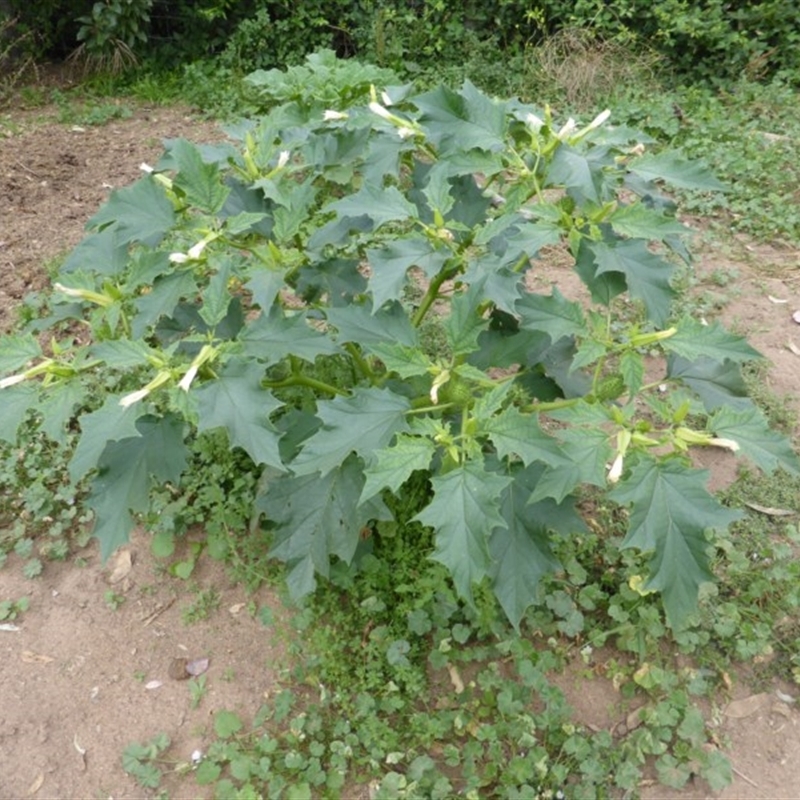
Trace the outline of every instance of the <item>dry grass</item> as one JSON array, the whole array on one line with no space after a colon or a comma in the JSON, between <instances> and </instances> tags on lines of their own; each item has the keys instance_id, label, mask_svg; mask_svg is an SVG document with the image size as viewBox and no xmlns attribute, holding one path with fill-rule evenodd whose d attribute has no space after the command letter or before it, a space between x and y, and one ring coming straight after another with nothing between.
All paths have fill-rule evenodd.
<instances>
[{"instance_id":1,"label":"dry grass","mask_svg":"<svg viewBox=\"0 0 800 800\"><path fill-rule=\"evenodd\" d=\"M565 98L569 105L578 110L595 108L598 97L610 97L619 87L635 83L640 85L654 81L656 66L661 58L654 53L634 48L631 42L620 40L603 40L589 30L570 28L557 33L533 51L536 70L547 84L551 84L556 91Z\"/></svg>"},{"instance_id":2,"label":"dry grass","mask_svg":"<svg viewBox=\"0 0 800 800\"><path fill-rule=\"evenodd\" d=\"M6 104L11 98L16 87L30 72L37 73L35 61L29 52L33 43L33 31L16 32L17 19L0 19L0 107Z\"/></svg>"},{"instance_id":3,"label":"dry grass","mask_svg":"<svg viewBox=\"0 0 800 800\"><path fill-rule=\"evenodd\" d=\"M91 52L84 42L70 54L67 60L70 65L77 68L78 73L84 78L94 74L108 74L117 75L137 65L139 61L129 46L123 40L115 39L110 42L110 49L106 52L99 53Z\"/></svg>"}]
</instances>

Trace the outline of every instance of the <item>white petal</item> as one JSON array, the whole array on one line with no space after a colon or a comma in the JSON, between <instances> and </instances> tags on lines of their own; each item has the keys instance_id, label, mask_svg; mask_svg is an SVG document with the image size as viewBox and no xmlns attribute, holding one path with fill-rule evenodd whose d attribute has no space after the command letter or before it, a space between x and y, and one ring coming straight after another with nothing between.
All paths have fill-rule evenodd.
<instances>
[{"instance_id":1,"label":"white petal","mask_svg":"<svg viewBox=\"0 0 800 800\"><path fill-rule=\"evenodd\" d=\"M617 483L623 472L624 457L623 453L618 453L607 475L607 480L611 483Z\"/></svg>"},{"instance_id":2,"label":"white petal","mask_svg":"<svg viewBox=\"0 0 800 800\"><path fill-rule=\"evenodd\" d=\"M382 101L385 106L390 106L393 104L391 99L387 92L386 91L382 91L381 96Z\"/></svg>"},{"instance_id":3,"label":"white petal","mask_svg":"<svg viewBox=\"0 0 800 800\"><path fill-rule=\"evenodd\" d=\"M184 253L176 252L169 255L169 261L173 263L184 263L189 260L189 256Z\"/></svg>"},{"instance_id":4,"label":"white petal","mask_svg":"<svg viewBox=\"0 0 800 800\"><path fill-rule=\"evenodd\" d=\"M204 239L197 243L188 250L187 255L191 259L199 259L208 242Z\"/></svg>"},{"instance_id":5,"label":"white petal","mask_svg":"<svg viewBox=\"0 0 800 800\"><path fill-rule=\"evenodd\" d=\"M16 374L14 375L8 376L0 381L0 389L9 387L17 384L23 382L26 378L25 374Z\"/></svg>"},{"instance_id":6,"label":"white petal","mask_svg":"<svg viewBox=\"0 0 800 800\"><path fill-rule=\"evenodd\" d=\"M385 108L376 102L370 102L368 107L372 112L385 119L390 120L391 116L390 112Z\"/></svg>"},{"instance_id":7,"label":"white petal","mask_svg":"<svg viewBox=\"0 0 800 800\"><path fill-rule=\"evenodd\" d=\"M716 437L708 439L708 444L731 450L733 452L740 450L740 445L735 441L731 439Z\"/></svg>"},{"instance_id":8,"label":"white petal","mask_svg":"<svg viewBox=\"0 0 800 800\"><path fill-rule=\"evenodd\" d=\"M591 130L596 128L603 124L610 116L611 112L610 109L605 109L604 111L597 115L587 128L587 130Z\"/></svg>"},{"instance_id":9,"label":"white petal","mask_svg":"<svg viewBox=\"0 0 800 800\"><path fill-rule=\"evenodd\" d=\"M533 113L529 113L526 118L527 124L531 127L534 132L538 132L545 124L543 120Z\"/></svg>"},{"instance_id":10,"label":"white petal","mask_svg":"<svg viewBox=\"0 0 800 800\"><path fill-rule=\"evenodd\" d=\"M343 120L348 118L348 114L331 109L329 109L324 112L323 119L326 121L330 121Z\"/></svg>"},{"instance_id":11,"label":"white petal","mask_svg":"<svg viewBox=\"0 0 800 800\"><path fill-rule=\"evenodd\" d=\"M154 171L153 167L152 167L146 163L142 162L139 167L140 170L148 174L150 174L154 172Z\"/></svg>"},{"instance_id":12,"label":"white petal","mask_svg":"<svg viewBox=\"0 0 800 800\"><path fill-rule=\"evenodd\" d=\"M414 136L414 130L410 128L403 126L398 129L398 134L402 139L406 139Z\"/></svg>"},{"instance_id":13,"label":"white petal","mask_svg":"<svg viewBox=\"0 0 800 800\"><path fill-rule=\"evenodd\" d=\"M575 121L573 118L569 118L559 131L557 137L562 140L570 135L575 131L577 126Z\"/></svg>"},{"instance_id":14,"label":"white petal","mask_svg":"<svg viewBox=\"0 0 800 800\"><path fill-rule=\"evenodd\" d=\"M187 371L177 386L187 393L198 371L199 365L192 365Z\"/></svg>"},{"instance_id":15,"label":"white petal","mask_svg":"<svg viewBox=\"0 0 800 800\"><path fill-rule=\"evenodd\" d=\"M119 405L126 408L138 402L146 397L150 392L148 388L143 388L127 395L120 399Z\"/></svg>"},{"instance_id":16,"label":"white petal","mask_svg":"<svg viewBox=\"0 0 800 800\"><path fill-rule=\"evenodd\" d=\"M277 165L278 168L282 168L288 163L290 156L290 150L284 150L280 152L280 153Z\"/></svg>"}]
</instances>

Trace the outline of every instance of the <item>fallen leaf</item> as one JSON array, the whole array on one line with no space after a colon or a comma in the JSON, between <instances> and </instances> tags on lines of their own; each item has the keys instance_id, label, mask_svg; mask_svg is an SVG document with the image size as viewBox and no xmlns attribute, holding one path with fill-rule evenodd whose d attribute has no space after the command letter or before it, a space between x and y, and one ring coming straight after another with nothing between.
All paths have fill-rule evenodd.
<instances>
[{"instance_id":1,"label":"fallen leaf","mask_svg":"<svg viewBox=\"0 0 800 800\"><path fill-rule=\"evenodd\" d=\"M53 658L42 654L38 654L28 650L24 650L21 654L21 659L24 663L35 664L44 664L52 662Z\"/></svg>"},{"instance_id":2,"label":"fallen leaf","mask_svg":"<svg viewBox=\"0 0 800 800\"><path fill-rule=\"evenodd\" d=\"M626 718L626 726L628 732L636 729L643 723L645 707L643 706L630 712Z\"/></svg>"},{"instance_id":3,"label":"fallen leaf","mask_svg":"<svg viewBox=\"0 0 800 800\"><path fill-rule=\"evenodd\" d=\"M745 505L754 510L769 516L791 516L798 512L792 510L782 509L763 506L753 503L746 502Z\"/></svg>"},{"instance_id":4,"label":"fallen leaf","mask_svg":"<svg viewBox=\"0 0 800 800\"><path fill-rule=\"evenodd\" d=\"M230 614L235 615L239 614L246 605L243 601L230 606L228 610Z\"/></svg>"},{"instance_id":5,"label":"fallen leaf","mask_svg":"<svg viewBox=\"0 0 800 800\"><path fill-rule=\"evenodd\" d=\"M152 680L145 684L145 689L150 690L154 690L160 688L163 684L163 682L158 680Z\"/></svg>"},{"instance_id":6,"label":"fallen leaf","mask_svg":"<svg viewBox=\"0 0 800 800\"><path fill-rule=\"evenodd\" d=\"M464 690L464 686L463 681L456 667L448 663L447 668L450 678L452 684L456 694L461 694Z\"/></svg>"},{"instance_id":7,"label":"fallen leaf","mask_svg":"<svg viewBox=\"0 0 800 800\"><path fill-rule=\"evenodd\" d=\"M754 714L767 704L770 700L770 694L766 693L759 693L740 700L730 702L723 713L730 718L744 718Z\"/></svg>"},{"instance_id":8,"label":"fallen leaf","mask_svg":"<svg viewBox=\"0 0 800 800\"><path fill-rule=\"evenodd\" d=\"M132 568L132 556L130 550L126 549L121 549L116 552L111 560L111 570L107 581L111 584L118 583L128 576Z\"/></svg>"},{"instance_id":9,"label":"fallen leaf","mask_svg":"<svg viewBox=\"0 0 800 800\"><path fill-rule=\"evenodd\" d=\"M787 348L793 353L796 355L800 356L800 348L798 348L798 346L794 344L794 342L790 340L787 344Z\"/></svg>"},{"instance_id":10,"label":"fallen leaf","mask_svg":"<svg viewBox=\"0 0 800 800\"><path fill-rule=\"evenodd\" d=\"M86 756L87 750L80 745L77 738L77 732L76 732L73 739L73 746L80 756L81 762L80 770L85 772L86 766Z\"/></svg>"},{"instance_id":11,"label":"fallen leaf","mask_svg":"<svg viewBox=\"0 0 800 800\"><path fill-rule=\"evenodd\" d=\"M193 676L197 676L201 675L207 671L209 666L210 661L209 658L199 658L187 662L185 668L188 673Z\"/></svg>"},{"instance_id":12,"label":"fallen leaf","mask_svg":"<svg viewBox=\"0 0 800 800\"><path fill-rule=\"evenodd\" d=\"M783 703L792 704L796 702L796 698L786 693L785 693L780 690L776 690L776 695Z\"/></svg>"},{"instance_id":13,"label":"fallen leaf","mask_svg":"<svg viewBox=\"0 0 800 800\"><path fill-rule=\"evenodd\" d=\"M168 667L168 674L171 679L176 680L185 680L189 678L190 674L187 669L188 662L186 658L180 657L172 659Z\"/></svg>"},{"instance_id":14,"label":"fallen leaf","mask_svg":"<svg viewBox=\"0 0 800 800\"><path fill-rule=\"evenodd\" d=\"M42 786L44 782L44 774L40 773L28 789L27 794L30 796L36 794Z\"/></svg>"}]
</instances>

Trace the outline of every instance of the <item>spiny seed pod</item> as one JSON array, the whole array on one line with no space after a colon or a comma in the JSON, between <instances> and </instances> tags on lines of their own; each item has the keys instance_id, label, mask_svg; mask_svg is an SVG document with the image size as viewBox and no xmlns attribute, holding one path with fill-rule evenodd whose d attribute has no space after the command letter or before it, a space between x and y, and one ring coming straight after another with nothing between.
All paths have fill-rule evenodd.
<instances>
[{"instance_id":1,"label":"spiny seed pod","mask_svg":"<svg viewBox=\"0 0 800 800\"><path fill-rule=\"evenodd\" d=\"M595 398L600 401L614 400L621 396L626 390L626 386L623 377L620 373L613 373L601 379L595 388L594 393Z\"/></svg>"}]
</instances>

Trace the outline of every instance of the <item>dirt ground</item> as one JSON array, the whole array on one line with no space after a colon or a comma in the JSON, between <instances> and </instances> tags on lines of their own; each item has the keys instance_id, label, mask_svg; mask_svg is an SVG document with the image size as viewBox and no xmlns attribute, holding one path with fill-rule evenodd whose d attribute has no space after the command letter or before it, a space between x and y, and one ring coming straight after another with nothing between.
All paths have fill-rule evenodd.
<instances>
[{"instance_id":1,"label":"dirt ground","mask_svg":"<svg viewBox=\"0 0 800 800\"><path fill-rule=\"evenodd\" d=\"M220 566L206 562L197 569L194 588L169 576L150 556L147 534L139 532L126 550L132 558L118 557L103 569L94 545L79 554L83 564L47 564L41 579L24 580L13 557L0 574L0 600L29 596L31 603L14 630L0 630L0 798L134 798L150 796L122 771L121 752L132 741L147 741L162 730L172 738L174 758L188 762L194 749L207 745L213 712L226 707L249 719L265 695L276 689L286 667L285 640L248 613L248 602L284 613L276 595L265 590L251 598L229 580ZM201 142L220 138L219 128L180 109L129 105L134 115L96 127L57 124L51 108L0 112L0 332L9 330L22 297L47 285L46 264L80 241L85 223L113 189L139 178L139 163L156 161L162 139L182 136ZM771 364L766 380L775 394L786 395L800 411L800 355L800 327L790 317L800 306L800 252L751 244L733 236L701 249L697 273L705 279L699 290L725 295L722 316L730 328L745 333ZM757 695L741 683L733 687L730 705L711 713L735 770L735 784L717 795L700 782L676 793L653 785L641 787L645 798L696 798L749 799L800 798L800 709L785 697L800 697L798 688L784 683ZM558 679L582 722L603 730L617 727L627 716L614 689L601 679L579 684L569 672ZM188 682L170 677L173 658L210 658L205 695L193 709ZM219 608L208 619L186 625L186 611L201 590L213 588L220 594ZM709 462L716 486L726 484L735 474L735 458L718 454ZM191 782L172 779L164 784L173 798L204 796ZM106 592L125 598L116 610L110 608Z\"/></svg>"}]
</instances>

